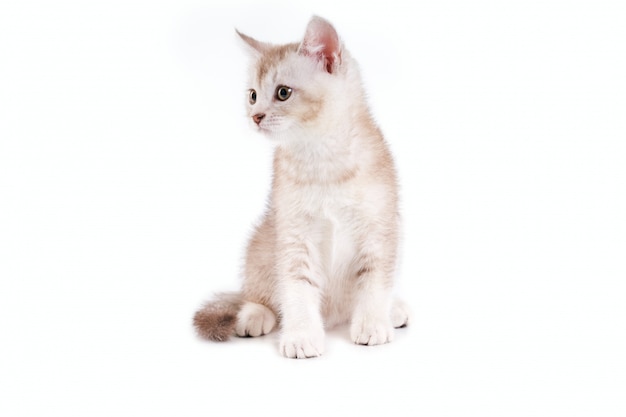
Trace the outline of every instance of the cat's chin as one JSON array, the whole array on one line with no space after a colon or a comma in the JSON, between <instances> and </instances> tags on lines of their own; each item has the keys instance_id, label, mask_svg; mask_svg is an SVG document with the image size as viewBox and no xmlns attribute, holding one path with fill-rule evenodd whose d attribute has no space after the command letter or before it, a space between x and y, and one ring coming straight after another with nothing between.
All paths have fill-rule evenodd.
<instances>
[{"instance_id":1,"label":"cat's chin","mask_svg":"<svg viewBox=\"0 0 626 417\"><path fill-rule=\"evenodd\" d=\"M287 129L282 130L270 129L261 127L257 127L257 132L261 134L266 138L273 142L283 142L287 140L290 136Z\"/></svg>"},{"instance_id":2,"label":"cat's chin","mask_svg":"<svg viewBox=\"0 0 626 417\"><path fill-rule=\"evenodd\" d=\"M264 136L266 139L272 143L277 144L288 142L288 136L283 133L277 133L272 132L268 133L265 133Z\"/></svg>"},{"instance_id":3,"label":"cat's chin","mask_svg":"<svg viewBox=\"0 0 626 417\"><path fill-rule=\"evenodd\" d=\"M280 133L275 131L271 129L260 127L255 128L256 132L269 139L273 139L275 137L280 135Z\"/></svg>"}]
</instances>

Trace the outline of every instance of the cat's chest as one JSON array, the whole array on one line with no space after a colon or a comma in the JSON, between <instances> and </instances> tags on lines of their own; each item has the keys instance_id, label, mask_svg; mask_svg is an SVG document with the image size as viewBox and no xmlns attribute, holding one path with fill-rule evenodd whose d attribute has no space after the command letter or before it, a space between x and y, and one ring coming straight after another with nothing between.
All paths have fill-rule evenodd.
<instances>
[{"instance_id":1,"label":"cat's chest","mask_svg":"<svg viewBox=\"0 0 626 417\"><path fill-rule=\"evenodd\" d=\"M358 209L362 204L361 192L353 186L349 184L331 186L314 186L300 187L292 192L289 199L289 204L306 216L309 216L313 218L324 219L334 224L343 223L348 218L353 215L353 211Z\"/></svg>"},{"instance_id":2,"label":"cat's chest","mask_svg":"<svg viewBox=\"0 0 626 417\"><path fill-rule=\"evenodd\" d=\"M320 192L310 190L301 194L302 209L307 213L302 219L306 219L304 227L309 231L304 235L317 247L320 265L329 278L343 276L353 262L358 250L359 209L361 202L355 193L349 188Z\"/></svg>"},{"instance_id":3,"label":"cat's chest","mask_svg":"<svg viewBox=\"0 0 626 417\"><path fill-rule=\"evenodd\" d=\"M367 220L367 187L357 183L348 183L332 186L299 186L291 188L288 193L284 193L278 203L277 216L282 217L280 223L290 226L284 230L286 234L293 234L311 243L316 249L319 265L324 270L327 277L345 276L357 256L359 248L360 234L364 228L363 222Z\"/></svg>"}]
</instances>

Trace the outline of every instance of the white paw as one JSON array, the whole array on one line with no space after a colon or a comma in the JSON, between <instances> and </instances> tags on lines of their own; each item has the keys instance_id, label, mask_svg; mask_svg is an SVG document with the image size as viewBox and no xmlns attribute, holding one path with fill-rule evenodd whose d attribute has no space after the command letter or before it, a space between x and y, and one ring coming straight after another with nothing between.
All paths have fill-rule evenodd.
<instances>
[{"instance_id":1,"label":"white paw","mask_svg":"<svg viewBox=\"0 0 626 417\"><path fill-rule=\"evenodd\" d=\"M392 307L391 314L391 321L394 328L399 328L404 327L408 325L410 320L410 311L407 305L402 301L398 299L395 299Z\"/></svg>"},{"instance_id":2,"label":"white paw","mask_svg":"<svg viewBox=\"0 0 626 417\"><path fill-rule=\"evenodd\" d=\"M394 330L391 321L388 317L375 317L357 316L352 320L350 331L351 338L354 343L364 345L377 345L387 343L393 341Z\"/></svg>"},{"instance_id":3,"label":"white paw","mask_svg":"<svg viewBox=\"0 0 626 417\"><path fill-rule=\"evenodd\" d=\"M280 343L280 353L287 358L308 358L322 356L324 349L324 333L322 329L321 331L306 332L302 331L292 332L287 332L283 333Z\"/></svg>"},{"instance_id":4,"label":"white paw","mask_svg":"<svg viewBox=\"0 0 626 417\"><path fill-rule=\"evenodd\" d=\"M263 305L246 301L243 305L237 316L237 322L235 330L236 334L241 337L250 336L255 337L269 333L274 327L276 323L276 316L270 309Z\"/></svg>"}]
</instances>

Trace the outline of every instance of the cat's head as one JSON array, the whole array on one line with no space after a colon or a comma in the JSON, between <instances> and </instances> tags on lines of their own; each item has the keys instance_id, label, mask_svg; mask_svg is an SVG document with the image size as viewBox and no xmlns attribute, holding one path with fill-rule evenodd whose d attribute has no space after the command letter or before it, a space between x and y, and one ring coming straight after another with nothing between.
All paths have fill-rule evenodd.
<instances>
[{"instance_id":1,"label":"cat's head","mask_svg":"<svg viewBox=\"0 0 626 417\"><path fill-rule=\"evenodd\" d=\"M332 125L332 119L342 116L342 104L346 99L349 79L357 77L349 75L355 71L350 69L350 60L333 26L327 20L314 16L308 24L303 40L299 43L280 45L274 45L258 41L237 31L254 59L250 68L249 83L246 100L248 118L252 126L271 138L280 139L293 136L293 132L302 132L318 128L322 125Z\"/></svg>"}]
</instances>

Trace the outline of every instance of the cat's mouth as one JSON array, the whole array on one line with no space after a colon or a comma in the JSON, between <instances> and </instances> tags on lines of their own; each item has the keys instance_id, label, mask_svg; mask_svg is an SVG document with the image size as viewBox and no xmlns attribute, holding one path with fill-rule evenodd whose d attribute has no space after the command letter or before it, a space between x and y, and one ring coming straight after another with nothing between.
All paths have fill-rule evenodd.
<instances>
[{"instance_id":1,"label":"cat's mouth","mask_svg":"<svg viewBox=\"0 0 626 417\"><path fill-rule=\"evenodd\" d=\"M272 131L272 130L266 126L258 125L256 127L257 132L263 133L263 134L267 135L273 132Z\"/></svg>"},{"instance_id":2,"label":"cat's mouth","mask_svg":"<svg viewBox=\"0 0 626 417\"><path fill-rule=\"evenodd\" d=\"M274 116L270 116L257 123L255 123L255 127L257 131L262 133L266 135L270 135L282 131L285 127L279 117Z\"/></svg>"}]
</instances>

